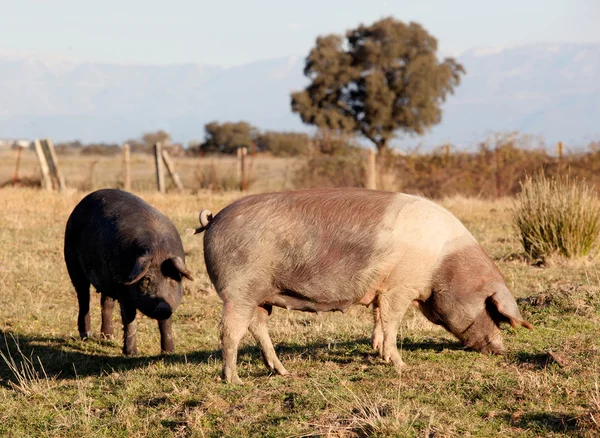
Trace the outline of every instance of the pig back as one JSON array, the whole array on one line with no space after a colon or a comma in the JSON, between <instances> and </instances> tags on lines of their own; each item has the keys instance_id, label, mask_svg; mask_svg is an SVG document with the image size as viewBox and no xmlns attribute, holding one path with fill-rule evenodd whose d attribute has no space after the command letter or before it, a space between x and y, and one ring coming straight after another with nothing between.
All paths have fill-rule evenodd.
<instances>
[{"instance_id":1,"label":"pig back","mask_svg":"<svg viewBox=\"0 0 600 438\"><path fill-rule=\"evenodd\" d=\"M183 248L178 232L168 218L140 198L130 193L114 189L103 189L89 194L76 206L68 220L65 233L65 258L68 264L77 263L97 290L109 291L126 281L137 258L145 254L167 253L184 258Z\"/></svg>"},{"instance_id":2,"label":"pig back","mask_svg":"<svg viewBox=\"0 0 600 438\"><path fill-rule=\"evenodd\" d=\"M254 293L257 300L263 299L261 293L270 294L275 288L299 299L322 303L329 302L357 303L382 283L403 260L413 268L420 265L414 253L415 248L431 244L424 227L423 205L427 206L432 216L450 214L430 202L414 196L360 189L321 189L250 196L233 203L216 215L204 236L205 256L208 272L217 290L225 294ZM439 252L442 245L433 245L432 253ZM456 227L456 231L465 232L464 227ZM255 288L255 292L247 291L248 287ZM442 233L449 228L440 227Z\"/></svg>"}]
</instances>

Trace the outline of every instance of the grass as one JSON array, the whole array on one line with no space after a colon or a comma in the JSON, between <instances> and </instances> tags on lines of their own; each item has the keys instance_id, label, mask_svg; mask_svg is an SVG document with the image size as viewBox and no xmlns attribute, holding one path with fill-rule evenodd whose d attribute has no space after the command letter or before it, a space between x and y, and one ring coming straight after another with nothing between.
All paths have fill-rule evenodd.
<instances>
[{"instance_id":1,"label":"grass","mask_svg":"<svg viewBox=\"0 0 600 438\"><path fill-rule=\"evenodd\" d=\"M399 332L401 353L407 365L399 374L370 349L371 318L368 309L354 306L347 314L331 313L320 316L276 309L269 327L279 355L292 376L285 378L269 374L263 365L258 350L250 336L243 338L238 370L245 384L237 387L221 383L217 332L222 304L210 287L203 261L201 237L183 235L186 228L196 226L198 210L209 207L214 213L238 197L239 193L158 194L151 192L138 193L171 218L182 234L188 264L197 281L187 283L184 301L174 316L176 354L160 357L159 335L155 321L139 316L138 345L140 356L126 359L121 354L121 327L115 311L116 340L79 339L76 326L77 304L62 258L62 242L66 218L85 192L46 193L36 189L0 189L0 347L4 360L0 360L0 436L157 437L278 436L482 436L597 436L600 432L599 382L600 350L596 335L600 329L599 275L597 262L536 267L525 261L518 237L511 226L511 199L492 202L455 197L441 201L463 221L498 264L519 301L523 315L535 325L534 331L508 329L503 332L508 353L498 358L465 351L453 337L410 310ZM99 296L93 293L92 328L98 334L100 322Z\"/></svg>"},{"instance_id":2,"label":"grass","mask_svg":"<svg viewBox=\"0 0 600 438\"><path fill-rule=\"evenodd\" d=\"M82 191L89 191L105 187L123 187L123 168L121 154L113 156L58 155L58 161L67 186ZM183 157L172 157L181 180L188 192L200 191L210 186L217 191L229 190L239 187L238 165L236 157ZM306 160L301 158L283 158L263 156L248 157L247 172L248 188L258 191L274 191L292 188L294 171ZM150 155L135 153L131 155L131 167L132 189L136 191L147 191L156 189L154 157ZM40 171L35 153L30 150L23 150L18 175L24 185L30 181L38 181L39 187ZM0 184L11 184L15 171L17 151L0 151ZM167 176L167 191L176 192L175 184Z\"/></svg>"},{"instance_id":3,"label":"grass","mask_svg":"<svg viewBox=\"0 0 600 438\"><path fill-rule=\"evenodd\" d=\"M584 257L592 251L600 233L600 206L596 196L584 181L571 179L567 176L549 178L539 172L536 176L527 178L521 185L522 191L517 197L517 206L515 210L515 223L520 233L523 247L528 256L534 260L544 260L554 255L563 256L567 258Z\"/></svg>"}]
</instances>

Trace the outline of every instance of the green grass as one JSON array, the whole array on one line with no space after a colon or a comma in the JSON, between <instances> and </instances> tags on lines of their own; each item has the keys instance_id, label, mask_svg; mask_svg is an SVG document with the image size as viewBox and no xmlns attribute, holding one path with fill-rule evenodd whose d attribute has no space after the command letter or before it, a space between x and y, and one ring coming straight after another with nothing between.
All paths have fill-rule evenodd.
<instances>
[{"instance_id":1,"label":"green grass","mask_svg":"<svg viewBox=\"0 0 600 438\"><path fill-rule=\"evenodd\" d=\"M371 317L367 308L354 307L347 314L331 313L320 316L275 309L270 328L280 358L293 376L285 378L268 373L250 336L244 337L238 363L243 386L226 385L219 379L221 365L217 334L222 303L210 288L203 261L201 237L182 235L189 266L197 281L186 284L185 300L174 316L176 354L159 357L159 335L155 321L139 316L138 338L139 358L124 358L121 354L121 327L115 311L116 341L78 339L76 323L77 303L62 259L62 241L66 217L85 193L50 194L28 189L0 189L0 302L0 348L7 360L0 360L0 436L117 437L317 436L525 436L597 436L600 432L600 345L597 339L600 323L598 263L594 262L536 267L524 262L518 236L511 230L511 201L486 202L454 197L442 202L465 223L499 265L516 296L529 299L519 301L523 315L535 325L534 331L506 329L505 334L506 356L487 356L465 351L452 336L411 310L405 319L399 335L402 358L408 365L398 373L369 348ZM141 196L171 217L180 232L197 224L197 212L204 207L216 212L239 195L166 195L141 192ZM100 317L99 296L93 294L92 321L94 333L99 333Z\"/></svg>"}]
</instances>

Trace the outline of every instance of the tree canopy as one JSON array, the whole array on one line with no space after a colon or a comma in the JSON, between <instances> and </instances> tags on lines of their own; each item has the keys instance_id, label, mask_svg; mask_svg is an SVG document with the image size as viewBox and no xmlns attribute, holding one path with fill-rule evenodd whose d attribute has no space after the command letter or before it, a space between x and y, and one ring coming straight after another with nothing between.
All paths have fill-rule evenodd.
<instances>
[{"instance_id":1,"label":"tree canopy","mask_svg":"<svg viewBox=\"0 0 600 438\"><path fill-rule=\"evenodd\" d=\"M258 136L258 130L247 122L229 122L219 123L215 121L205 125L205 140L200 147L200 150L204 152L217 152L227 154L235 154L238 147L246 147L250 148L254 143Z\"/></svg>"},{"instance_id":2,"label":"tree canopy","mask_svg":"<svg viewBox=\"0 0 600 438\"><path fill-rule=\"evenodd\" d=\"M437 40L418 23L405 24L392 18L386 18L367 26L362 25L346 33L346 37L334 34L317 38L316 45L306 58L304 73L312 82L302 91L292 93L291 98L292 111L298 113L304 123L341 132L353 132L361 134L373 142L380 151L384 149L397 130L409 134L424 134L427 129L441 121L441 104L460 82L461 77L465 72L463 66L450 57L440 62L437 57Z\"/></svg>"}]
</instances>

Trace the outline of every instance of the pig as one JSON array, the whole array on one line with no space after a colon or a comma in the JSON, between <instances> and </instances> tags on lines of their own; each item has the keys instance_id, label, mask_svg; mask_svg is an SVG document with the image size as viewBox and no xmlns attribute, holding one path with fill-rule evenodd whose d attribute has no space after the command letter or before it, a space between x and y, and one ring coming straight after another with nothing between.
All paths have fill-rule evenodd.
<instances>
[{"instance_id":1,"label":"pig","mask_svg":"<svg viewBox=\"0 0 600 438\"><path fill-rule=\"evenodd\" d=\"M309 312L344 311L354 304L372 305L375 324L370 342L385 361L400 367L403 363L397 348L397 332L403 316L410 305L414 305L432 322L442 326L457 337L467 348L485 353L502 353L503 347L499 326L501 322L531 328L530 324L523 319L501 273L475 239L455 216L433 202L418 196L354 188L309 190L253 195L237 200L214 216L206 209L200 213L200 226L194 233L204 232L204 252L207 271L223 303L220 336L223 355L223 380L241 384L236 368L238 343L248 328L258 343L267 367L282 375L289 374L275 353L267 325L273 306Z\"/></svg>"},{"instance_id":2,"label":"pig","mask_svg":"<svg viewBox=\"0 0 600 438\"><path fill-rule=\"evenodd\" d=\"M180 235L170 220L164 215L140 198L128 192L115 189L102 189L89 194L79 202L69 217L66 227L64 245L64 257L69 275L76 292L79 305L78 328L80 336L84 339L91 336L90 321L90 283L101 295L101 311L102 317L101 334L106 337L113 337L112 316L115 300L119 303L124 330L123 341L123 354L130 356L137 354L136 335L136 311L140 310L143 314L158 321L161 339L161 350L164 354L173 352L172 314L182 300L182 278L193 279L185 264L185 256Z\"/></svg>"}]
</instances>

